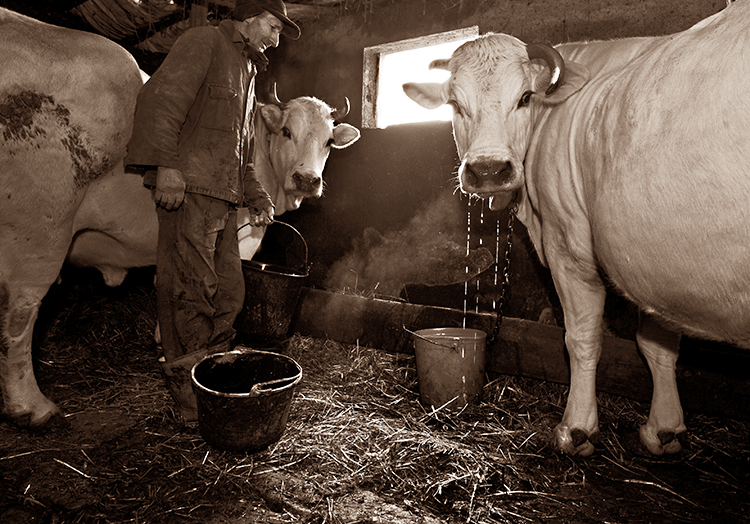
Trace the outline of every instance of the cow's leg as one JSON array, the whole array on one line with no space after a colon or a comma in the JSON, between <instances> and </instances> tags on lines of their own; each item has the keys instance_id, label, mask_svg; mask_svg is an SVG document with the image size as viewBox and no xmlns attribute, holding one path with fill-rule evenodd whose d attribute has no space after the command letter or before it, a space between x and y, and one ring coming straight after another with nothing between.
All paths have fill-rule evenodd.
<instances>
[{"instance_id":1,"label":"cow's leg","mask_svg":"<svg viewBox=\"0 0 750 524\"><path fill-rule=\"evenodd\" d=\"M648 421L640 429L640 438L643 445L653 454L676 453L682 449L676 436L686 431L676 380L676 365L681 335L664 329L660 323L650 315L640 312L638 330L636 336L639 348L644 355L651 371L653 382L653 396Z\"/></svg>"},{"instance_id":2,"label":"cow's leg","mask_svg":"<svg viewBox=\"0 0 750 524\"><path fill-rule=\"evenodd\" d=\"M34 195L35 201L43 212L40 218L28 217L28 210L22 206L2 208L0 218L0 244L9 248L0 252L0 285L4 286L4 294L0 311L0 380L4 400L3 414L20 426L35 428L43 426L60 413L59 409L41 393L36 382L32 365L32 339L34 326L42 300L59 275L72 237L72 217L68 209L74 209L78 201L66 202L59 198L57 208L62 208L62 212L55 213L54 196L65 192L50 192L52 196L45 200L46 194ZM19 198L21 205L26 200Z\"/></svg>"},{"instance_id":3,"label":"cow's leg","mask_svg":"<svg viewBox=\"0 0 750 524\"><path fill-rule=\"evenodd\" d=\"M594 452L594 446L590 439L599 432L596 393L596 371L601 351L603 331L603 313L606 291L593 263L574 260L568 256L556 257L549 257L550 267L564 313L565 333L565 341L570 357L571 376L568 398L563 418L554 431L555 445L563 452L574 455L588 456Z\"/></svg>"},{"instance_id":4,"label":"cow's leg","mask_svg":"<svg viewBox=\"0 0 750 524\"><path fill-rule=\"evenodd\" d=\"M19 290L11 289L7 282L3 281L0 285L0 321L2 326L0 344L0 384L2 388L4 406L3 415L21 427L38 428L48 423L51 419L61 415L59 408L42 394L36 382L32 365L32 335L40 304L47 288L26 288Z\"/></svg>"}]
</instances>

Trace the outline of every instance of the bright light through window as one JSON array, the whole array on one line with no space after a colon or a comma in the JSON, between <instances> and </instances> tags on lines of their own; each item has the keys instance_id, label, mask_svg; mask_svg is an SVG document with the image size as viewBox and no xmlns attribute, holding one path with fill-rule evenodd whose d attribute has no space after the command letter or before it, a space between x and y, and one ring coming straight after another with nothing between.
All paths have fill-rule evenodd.
<instances>
[{"instance_id":1,"label":"bright light through window","mask_svg":"<svg viewBox=\"0 0 750 524\"><path fill-rule=\"evenodd\" d=\"M452 114L448 106L432 110L424 109L405 95L402 85L408 82L443 82L450 76L447 71L436 69L430 71L429 66L433 60L449 58L455 49L465 42L478 36L478 25L473 27L365 48L364 53L362 121L365 128L384 128L391 125L427 121L450 121Z\"/></svg>"},{"instance_id":2,"label":"bright light through window","mask_svg":"<svg viewBox=\"0 0 750 524\"><path fill-rule=\"evenodd\" d=\"M435 121L450 121L452 116L452 110L448 105L432 110L425 109L407 97L403 91L402 85L407 82L444 82L450 76L448 71L437 69L430 70L429 65L434 59L449 58L454 50L467 40L466 39L412 50L381 55L379 74L378 97L376 109L377 127L384 128L390 125L414 122Z\"/></svg>"}]
</instances>

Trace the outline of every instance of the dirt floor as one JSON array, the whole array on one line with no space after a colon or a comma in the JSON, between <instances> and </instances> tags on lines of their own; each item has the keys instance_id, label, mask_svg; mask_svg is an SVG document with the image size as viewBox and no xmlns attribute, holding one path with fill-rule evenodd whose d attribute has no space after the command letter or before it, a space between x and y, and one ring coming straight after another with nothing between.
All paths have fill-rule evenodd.
<instances>
[{"instance_id":1,"label":"dirt floor","mask_svg":"<svg viewBox=\"0 0 750 524\"><path fill-rule=\"evenodd\" d=\"M549 437L563 410L566 387L508 376L490 377L481 403L458 413L431 412L420 404L413 356L297 336L269 349L294 357L305 371L297 387L287 428L281 439L264 451L253 454L215 450L203 441L197 427L184 427L178 420L156 363L158 352L152 341L154 296L148 271L136 272L118 289L106 289L94 273L74 271L53 289L46 302L38 335L37 376L41 389L66 411L64 423L44 433L31 433L0 422L0 523L183 523L219 524L332 523L618 523L747 522L750 511L750 423L687 414L690 447L675 458L653 458L630 452L627 443L647 415L647 406L609 395L600 395L601 440L596 455L585 459L562 456L550 448Z\"/></svg>"}]
</instances>

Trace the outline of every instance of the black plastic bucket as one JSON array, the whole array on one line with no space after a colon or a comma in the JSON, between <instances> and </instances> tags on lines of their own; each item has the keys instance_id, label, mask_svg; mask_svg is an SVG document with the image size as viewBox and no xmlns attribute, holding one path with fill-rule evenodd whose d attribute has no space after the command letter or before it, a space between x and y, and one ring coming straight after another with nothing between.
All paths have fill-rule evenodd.
<instances>
[{"instance_id":1,"label":"black plastic bucket","mask_svg":"<svg viewBox=\"0 0 750 524\"><path fill-rule=\"evenodd\" d=\"M198 409L198 421L200 433L204 440L215 448L234 451L259 451L278 441L285 431L295 388L302 376L302 368L295 360L287 356L270 352L240 348L233 351L208 355L194 366L191 373Z\"/></svg>"},{"instance_id":2,"label":"black plastic bucket","mask_svg":"<svg viewBox=\"0 0 750 524\"><path fill-rule=\"evenodd\" d=\"M304 247L304 261L300 267L295 268L267 261L254 260L242 260L242 267L245 284L245 299L243 307L234 323L238 332L265 338L283 338L287 333L298 304L302 286L308 274L307 267L307 244L295 228L282 222L275 221L267 228L266 236L270 233L273 227L280 226L288 228L301 240Z\"/></svg>"}]
</instances>

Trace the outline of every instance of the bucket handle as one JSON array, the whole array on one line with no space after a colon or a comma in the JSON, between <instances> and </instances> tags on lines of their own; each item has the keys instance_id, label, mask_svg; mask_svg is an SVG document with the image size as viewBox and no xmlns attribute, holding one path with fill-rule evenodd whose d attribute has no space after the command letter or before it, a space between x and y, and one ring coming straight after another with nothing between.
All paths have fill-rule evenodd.
<instances>
[{"instance_id":1,"label":"bucket handle","mask_svg":"<svg viewBox=\"0 0 750 524\"><path fill-rule=\"evenodd\" d=\"M269 393L273 393L298 382L301 377L301 373L299 373L292 377L288 377L265 382L261 383L257 383L252 386L250 392L250 396L257 396ZM273 386L283 384L279 387L267 387L269 386Z\"/></svg>"},{"instance_id":2,"label":"bucket handle","mask_svg":"<svg viewBox=\"0 0 750 524\"><path fill-rule=\"evenodd\" d=\"M458 343L455 343L451 346L446 345L427 338L413 331L409 330L406 326L402 324L403 329L409 333L415 336L432 344L443 347L453 350L458 350Z\"/></svg>"},{"instance_id":3,"label":"bucket handle","mask_svg":"<svg viewBox=\"0 0 750 524\"><path fill-rule=\"evenodd\" d=\"M308 262L309 258L308 257L308 247L307 243L304 238L298 230L288 223L277 220L273 220L269 226L275 224L279 224L285 226L289 228L301 239L305 249L305 254L304 271L309 271ZM237 228L237 232L247 226L252 226L249 222L242 225Z\"/></svg>"}]
</instances>

